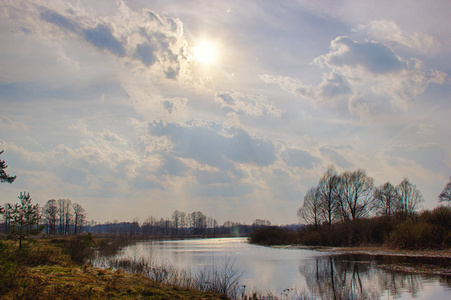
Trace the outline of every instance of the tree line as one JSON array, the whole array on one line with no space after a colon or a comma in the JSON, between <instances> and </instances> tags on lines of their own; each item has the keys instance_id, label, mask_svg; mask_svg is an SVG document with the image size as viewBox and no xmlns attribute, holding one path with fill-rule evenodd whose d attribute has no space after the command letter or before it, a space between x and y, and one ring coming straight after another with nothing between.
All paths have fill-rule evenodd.
<instances>
[{"instance_id":1,"label":"tree line","mask_svg":"<svg viewBox=\"0 0 451 300\"><path fill-rule=\"evenodd\" d=\"M272 225L270 221L261 219L257 219L250 225L239 223L241 222L226 221L221 225L212 217L206 215L200 211L196 211L189 213L179 210L175 210L170 217L164 218L159 218L152 216L147 217L141 224L137 217L131 222L119 222L115 220L112 222L108 222L101 224L91 223L86 226L86 231L94 233L105 233L111 235L125 236L123 235L136 236L153 237L157 236L164 237L205 236L231 235L238 236L247 236L253 230L262 226Z\"/></svg>"},{"instance_id":2,"label":"tree line","mask_svg":"<svg viewBox=\"0 0 451 300\"><path fill-rule=\"evenodd\" d=\"M319 180L317 185L309 189L304 197L302 205L298 212L299 219L306 224L303 228L293 230L275 226L257 229L250 234L251 243L270 245L279 244L292 244L332 246L385 245L392 248L421 249L429 248L440 249L449 249L451 245L451 178L438 197L439 202L445 204L430 210L417 211L423 198L417 187L406 178L395 186L389 182L376 187L373 179L367 175L364 170L348 171L338 174L331 165Z\"/></svg>"},{"instance_id":3,"label":"tree line","mask_svg":"<svg viewBox=\"0 0 451 300\"><path fill-rule=\"evenodd\" d=\"M395 186L388 182L379 186L375 186L374 179L368 176L364 170L360 169L353 171L348 171L338 174L333 166L329 166L327 170L320 179L317 186L310 188L305 195L302 206L298 211L298 217L307 224L317 227L321 224L331 224L338 221L355 221L373 215L382 216L390 218L396 214L407 217L416 211L423 200L423 196L416 186L410 182L406 177L402 182Z\"/></svg>"}]
</instances>

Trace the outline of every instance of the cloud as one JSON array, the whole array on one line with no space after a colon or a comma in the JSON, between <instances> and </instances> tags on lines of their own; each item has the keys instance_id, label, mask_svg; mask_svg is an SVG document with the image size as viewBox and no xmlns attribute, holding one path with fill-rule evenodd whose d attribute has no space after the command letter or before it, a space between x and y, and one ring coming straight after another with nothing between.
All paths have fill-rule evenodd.
<instances>
[{"instance_id":1,"label":"cloud","mask_svg":"<svg viewBox=\"0 0 451 300\"><path fill-rule=\"evenodd\" d=\"M278 84L280 88L291 93L302 97L310 101L314 104L321 104L336 105L336 99L349 95L352 91L350 86L345 77L336 72L332 71L332 72L323 74L322 82L317 86L307 85L302 82L286 76L275 76L267 74L260 75L260 79L267 83L273 83Z\"/></svg>"},{"instance_id":2,"label":"cloud","mask_svg":"<svg viewBox=\"0 0 451 300\"><path fill-rule=\"evenodd\" d=\"M167 155L162 159L163 162L159 169L158 168L157 173L162 175L177 176L181 176L190 169L181 159Z\"/></svg>"},{"instance_id":3,"label":"cloud","mask_svg":"<svg viewBox=\"0 0 451 300\"><path fill-rule=\"evenodd\" d=\"M336 105L336 100L341 98L347 99L349 112L368 116L368 112L373 106L368 104L366 98L387 97L393 108L406 111L409 107L409 103L419 95L425 92L428 86L433 83L445 85L447 74L437 70L427 70L421 60L413 58L406 60L396 55L393 50L383 44L375 42L360 42L352 40L345 36L339 36L331 42L331 51L314 59L317 65L331 69L330 73L325 73L321 83L316 86L308 85L298 80L286 76L260 75L260 79L267 83L276 83L284 90L307 99L314 103Z\"/></svg>"},{"instance_id":4,"label":"cloud","mask_svg":"<svg viewBox=\"0 0 451 300\"><path fill-rule=\"evenodd\" d=\"M393 106L403 110L407 110L409 103L417 96L423 93L431 83L444 84L447 75L437 70L426 70L422 62L417 59L413 59L405 60L398 56L389 48L381 43L371 42L360 42L354 41L347 37L342 36L337 38L331 42L331 51L324 55L318 57L313 61L321 66L325 66L334 70L343 76L350 83L354 90L358 91L362 94L369 91L364 88L369 87L374 94L382 96L388 96Z\"/></svg>"},{"instance_id":5,"label":"cloud","mask_svg":"<svg viewBox=\"0 0 451 300\"><path fill-rule=\"evenodd\" d=\"M51 40L56 43L70 43L69 35L95 47L100 52L106 51L120 59L126 64L140 62L140 67L151 68L165 78L186 80L189 76L187 54L189 52L181 21L160 15L148 9L134 11L122 2L115 3L117 10L114 15L100 17L85 9L80 4L61 2L44 2L39 5L31 3L20 5L4 4L7 9L4 16L13 22L16 15L22 15L22 35L25 31L31 36ZM61 48L64 44L58 44L57 49ZM83 43L78 43L77 47L83 46Z\"/></svg>"},{"instance_id":6,"label":"cloud","mask_svg":"<svg viewBox=\"0 0 451 300\"><path fill-rule=\"evenodd\" d=\"M324 147L323 146L320 150L321 154L327 157L331 162L332 163L344 169L348 169L352 167L352 164L347 160L338 152L332 149Z\"/></svg>"},{"instance_id":7,"label":"cloud","mask_svg":"<svg viewBox=\"0 0 451 300\"><path fill-rule=\"evenodd\" d=\"M271 104L265 103L265 99L261 97L247 94L239 93L241 92L219 92L215 94L215 101L219 103L223 109L227 111L231 111L241 115L245 115L253 117L259 117L269 115L276 117L281 117L282 111Z\"/></svg>"},{"instance_id":8,"label":"cloud","mask_svg":"<svg viewBox=\"0 0 451 300\"><path fill-rule=\"evenodd\" d=\"M320 162L320 160L312 155L308 152L303 150L290 148L288 148L283 151L281 156L283 160L288 166L292 167L296 167L309 169L313 168L313 166Z\"/></svg>"},{"instance_id":9,"label":"cloud","mask_svg":"<svg viewBox=\"0 0 451 300\"><path fill-rule=\"evenodd\" d=\"M8 117L3 115L0 115L0 127L3 129L14 130L18 130L25 131L25 132L29 131L29 126L28 128L27 124L21 122L15 121Z\"/></svg>"},{"instance_id":10,"label":"cloud","mask_svg":"<svg viewBox=\"0 0 451 300\"><path fill-rule=\"evenodd\" d=\"M41 14L40 12L40 17L44 20L57 26L61 29L66 30L73 32L77 32L80 31L80 27L77 23L70 19L60 14L53 10L43 8Z\"/></svg>"},{"instance_id":11,"label":"cloud","mask_svg":"<svg viewBox=\"0 0 451 300\"><path fill-rule=\"evenodd\" d=\"M434 135L437 133L437 129L434 125L430 124L419 124L417 133L421 135L427 136Z\"/></svg>"},{"instance_id":12,"label":"cloud","mask_svg":"<svg viewBox=\"0 0 451 300\"><path fill-rule=\"evenodd\" d=\"M136 49L136 53L139 57L143 64L148 67L154 64L157 60L154 54L155 48L151 45L147 43L143 43L141 44L137 44Z\"/></svg>"},{"instance_id":13,"label":"cloud","mask_svg":"<svg viewBox=\"0 0 451 300\"><path fill-rule=\"evenodd\" d=\"M226 132L227 136L222 132L223 128L219 125L214 123L206 124L189 124L181 125L174 123L153 122L149 124L149 131L151 135L164 136L168 138L173 145L171 151L176 155L180 157L193 159L200 163L224 169L229 169L233 168L233 163L255 164L261 166L266 166L275 162L276 158L274 145L269 141L251 137L247 132L242 129L231 129Z\"/></svg>"},{"instance_id":14,"label":"cloud","mask_svg":"<svg viewBox=\"0 0 451 300\"><path fill-rule=\"evenodd\" d=\"M353 68L362 67L372 73L381 74L399 71L407 67L407 63L399 57L395 55L393 51L387 47L379 43L371 42L365 42L361 43L354 41L347 37L341 36L331 42L331 50L328 54L317 57L314 61L320 65L327 65L328 67L335 68L349 67Z\"/></svg>"},{"instance_id":15,"label":"cloud","mask_svg":"<svg viewBox=\"0 0 451 300\"><path fill-rule=\"evenodd\" d=\"M106 49L113 54L118 55L116 56L122 57L126 55L124 47L120 41L114 37L112 32L110 28L105 25L100 24L93 28L85 29L83 32L84 37L87 41L101 50Z\"/></svg>"},{"instance_id":16,"label":"cloud","mask_svg":"<svg viewBox=\"0 0 451 300\"><path fill-rule=\"evenodd\" d=\"M426 34L422 34L414 32L408 33L403 32L395 21L383 19L381 20L373 20L363 26L363 24L359 25L355 31L363 33L371 38L381 42L386 43L395 47L398 45L409 48L421 53L435 52L440 46L440 44L438 40L432 36Z\"/></svg>"},{"instance_id":17,"label":"cloud","mask_svg":"<svg viewBox=\"0 0 451 300\"><path fill-rule=\"evenodd\" d=\"M435 144L423 144L425 145L407 146L393 146L390 150L386 151L386 155L392 158L395 158L395 161L399 164L416 164L421 166L422 168L434 171L435 172L440 172L444 175L448 175L451 168L451 157L449 153L442 146Z\"/></svg>"}]
</instances>

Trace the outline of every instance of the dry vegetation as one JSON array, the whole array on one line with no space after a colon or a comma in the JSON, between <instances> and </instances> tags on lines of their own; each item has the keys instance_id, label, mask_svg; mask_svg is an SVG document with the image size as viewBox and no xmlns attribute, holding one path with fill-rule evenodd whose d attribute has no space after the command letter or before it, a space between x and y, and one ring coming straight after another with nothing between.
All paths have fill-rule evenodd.
<instances>
[{"instance_id":1,"label":"dry vegetation","mask_svg":"<svg viewBox=\"0 0 451 300\"><path fill-rule=\"evenodd\" d=\"M427 210L420 213L413 213L409 215L398 214L391 218L383 217L375 217L343 222L306 227L298 231L292 231L287 229L275 227L266 227L255 230L250 236L250 242L263 245L292 245L342 247L369 246L384 247L388 249L417 250L451 250L451 208L442 206L436 208L431 211Z\"/></svg>"},{"instance_id":2,"label":"dry vegetation","mask_svg":"<svg viewBox=\"0 0 451 300\"><path fill-rule=\"evenodd\" d=\"M141 274L130 274L120 270L116 271L94 268L84 264L78 264L73 260L89 253L84 250L90 249L88 243L92 242L91 238L82 238L78 237L73 239L38 240L26 245L19 251L17 245L12 242L0 242L0 299L226 299L226 297L215 293L201 292L191 289L162 284L153 281Z\"/></svg>"}]
</instances>

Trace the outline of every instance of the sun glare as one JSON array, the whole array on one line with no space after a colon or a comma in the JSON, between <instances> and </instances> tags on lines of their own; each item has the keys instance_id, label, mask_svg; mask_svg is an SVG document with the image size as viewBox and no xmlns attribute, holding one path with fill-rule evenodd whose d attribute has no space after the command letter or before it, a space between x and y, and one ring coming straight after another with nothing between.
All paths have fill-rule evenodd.
<instances>
[{"instance_id":1,"label":"sun glare","mask_svg":"<svg viewBox=\"0 0 451 300\"><path fill-rule=\"evenodd\" d=\"M215 45L210 42L206 41L203 41L193 48L194 60L200 63L205 64L210 64L214 63L217 59L217 55L218 55Z\"/></svg>"}]
</instances>

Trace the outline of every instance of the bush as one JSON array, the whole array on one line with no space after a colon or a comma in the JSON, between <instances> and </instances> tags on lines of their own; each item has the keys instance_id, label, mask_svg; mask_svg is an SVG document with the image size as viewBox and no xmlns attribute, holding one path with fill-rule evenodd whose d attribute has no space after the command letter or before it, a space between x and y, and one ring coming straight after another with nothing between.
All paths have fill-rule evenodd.
<instances>
[{"instance_id":1,"label":"bush","mask_svg":"<svg viewBox=\"0 0 451 300\"><path fill-rule=\"evenodd\" d=\"M422 221L416 221L411 219L398 225L395 229L390 236L389 243L392 247L403 249L427 249L425 248L438 249L443 247L442 243L444 234L443 230L439 226L429 223Z\"/></svg>"},{"instance_id":2,"label":"bush","mask_svg":"<svg viewBox=\"0 0 451 300\"><path fill-rule=\"evenodd\" d=\"M306 227L296 232L286 229L273 226L260 228L252 232L249 239L251 243L266 245L298 244L316 246L334 246L338 247L370 245L381 245L386 244L392 247L407 249L442 249L451 248L451 208L442 206L430 211L425 211L420 214L414 213L408 215L398 214L391 218L383 217L376 217L351 221L334 223L333 225L324 224L317 227Z\"/></svg>"},{"instance_id":3,"label":"bush","mask_svg":"<svg viewBox=\"0 0 451 300\"><path fill-rule=\"evenodd\" d=\"M275 226L269 226L267 227L262 227L257 229L252 232L249 237L249 241L254 244L265 245L283 245L299 243L299 240L294 232L287 229L283 229Z\"/></svg>"}]
</instances>

